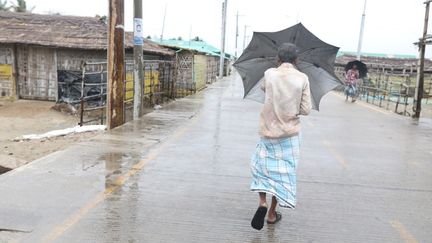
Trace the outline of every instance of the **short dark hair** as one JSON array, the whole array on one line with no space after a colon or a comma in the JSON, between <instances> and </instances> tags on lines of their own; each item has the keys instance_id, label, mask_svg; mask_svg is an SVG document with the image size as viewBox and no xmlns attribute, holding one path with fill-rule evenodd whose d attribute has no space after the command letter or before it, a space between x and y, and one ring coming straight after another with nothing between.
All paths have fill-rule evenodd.
<instances>
[{"instance_id":1,"label":"short dark hair","mask_svg":"<svg viewBox=\"0 0 432 243\"><path fill-rule=\"evenodd\" d=\"M298 49L296 45L291 43L283 43L279 46L278 50L278 54L277 54L279 61L283 63L287 62L290 63L294 63L298 57Z\"/></svg>"}]
</instances>

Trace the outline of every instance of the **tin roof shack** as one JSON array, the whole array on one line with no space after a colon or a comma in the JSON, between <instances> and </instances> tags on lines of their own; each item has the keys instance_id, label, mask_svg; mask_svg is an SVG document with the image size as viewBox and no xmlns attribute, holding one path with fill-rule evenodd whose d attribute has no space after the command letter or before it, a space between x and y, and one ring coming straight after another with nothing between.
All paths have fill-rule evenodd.
<instances>
[{"instance_id":1,"label":"tin roof shack","mask_svg":"<svg viewBox=\"0 0 432 243\"><path fill-rule=\"evenodd\" d=\"M220 50L203 41L184 41L171 39L173 40L168 40L158 41L158 43L166 47L176 50L177 74L177 97L182 97L202 89L207 85L216 81L219 69L220 55ZM225 60L226 70L228 69L230 62L227 54Z\"/></svg>"},{"instance_id":2,"label":"tin roof shack","mask_svg":"<svg viewBox=\"0 0 432 243\"><path fill-rule=\"evenodd\" d=\"M83 61L92 62L106 62L107 58L106 52L107 48L107 24L98 18L54 15L44 15L25 13L19 13L0 11L0 58L0 97L13 97L27 99L50 100L55 101L60 99L61 93L58 81L62 71L80 71ZM144 58L154 60L165 60L173 57L174 52L151 42L145 42L144 47ZM133 44L131 34L126 33L126 58L133 61Z\"/></svg>"},{"instance_id":3,"label":"tin roof shack","mask_svg":"<svg viewBox=\"0 0 432 243\"><path fill-rule=\"evenodd\" d=\"M217 48L201 40L199 41L189 41L169 40L165 40L160 44L170 46L179 46L183 48L187 48L200 52L205 53L209 59L211 56L211 60L216 60L217 64L216 70L214 76L214 81L215 81L219 71L219 66L221 51ZM224 60L224 66L225 64L224 72L224 76L226 76L230 74L230 69L231 61L233 61L233 56L227 53L225 53Z\"/></svg>"}]
</instances>

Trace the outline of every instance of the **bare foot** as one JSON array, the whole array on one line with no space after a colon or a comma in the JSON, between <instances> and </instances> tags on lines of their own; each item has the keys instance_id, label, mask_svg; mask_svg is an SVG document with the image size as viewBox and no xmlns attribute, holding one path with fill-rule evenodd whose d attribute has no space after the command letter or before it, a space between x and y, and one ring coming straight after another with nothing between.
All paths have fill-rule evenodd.
<instances>
[{"instance_id":1,"label":"bare foot","mask_svg":"<svg viewBox=\"0 0 432 243\"><path fill-rule=\"evenodd\" d=\"M271 212L269 211L267 215L267 217L268 221L272 221L271 222L276 220L276 212L275 211Z\"/></svg>"},{"instance_id":2,"label":"bare foot","mask_svg":"<svg viewBox=\"0 0 432 243\"><path fill-rule=\"evenodd\" d=\"M276 211L275 213L274 211L274 218L272 218L268 217L267 222L269 224L274 224L278 222L282 219L282 215L281 213Z\"/></svg>"}]
</instances>

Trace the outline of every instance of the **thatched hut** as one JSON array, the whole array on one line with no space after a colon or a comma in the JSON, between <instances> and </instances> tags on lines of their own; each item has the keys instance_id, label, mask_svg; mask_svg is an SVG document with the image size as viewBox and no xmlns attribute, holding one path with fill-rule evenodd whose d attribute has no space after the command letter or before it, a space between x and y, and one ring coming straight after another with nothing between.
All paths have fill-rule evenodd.
<instances>
[{"instance_id":1,"label":"thatched hut","mask_svg":"<svg viewBox=\"0 0 432 243\"><path fill-rule=\"evenodd\" d=\"M95 17L84 17L53 15L45 15L26 13L19 13L0 11L0 97L11 97L28 99L51 100L55 101L59 98L58 83L58 70L80 70L82 61L107 61L107 24L102 20ZM173 58L174 52L147 40L144 45L144 59L160 60ZM132 50L133 46L132 33L126 33L125 43L126 53L126 58L132 60Z\"/></svg>"}]
</instances>

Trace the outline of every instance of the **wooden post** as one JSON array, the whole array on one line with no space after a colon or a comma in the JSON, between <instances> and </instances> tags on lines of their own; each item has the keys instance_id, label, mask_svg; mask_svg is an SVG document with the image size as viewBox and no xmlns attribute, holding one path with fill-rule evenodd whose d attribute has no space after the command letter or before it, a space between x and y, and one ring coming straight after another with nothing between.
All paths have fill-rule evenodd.
<instances>
[{"instance_id":1,"label":"wooden post","mask_svg":"<svg viewBox=\"0 0 432 243\"><path fill-rule=\"evenodd\" d=\"M82 77L81 85L81 89L80 106L80 120L79 125L81 126L85 125L83 124L84 120L84 107L85 101L84 103L85 82L86 64L86 62L82 62L81 66L82 70L82 74L81 79Z\"/></svg>"},{"instance_id":2,"label":"wooden post","mask_svg":"<svg viewBox=\"0 0 432 243\"><path fill-rule=\"evenodd\" d=\"M13 49L13 89L12 87L14 99L19 99L19 78L18 53L18 48L16 44L14 44Z\"/></svg>"},{"instance_id":3,"label":"wooden post","mask_svg":"<svg viewBox=\"0 0 432 243\"><path fill-rule=\"evenodd\" d=\"M425 14L424 25L423 35L419 42L419 62L417 74L417 82L415 96L415 100L414 113L413 118L418 119L420 118L421 109L421 105L424 89L424 64L426 45L427 31L428 27L429 9L430 4L431 0L429 0L425 2L426 6Z\"/></svg>"},{"instance_id":4,"label":"wooden post","mask_svg":"<svg viewBox=\"0 0 432 243\"><path fill-rule=\"evenodd\" d=\"M108 81L107 104L107 128L112 129L123 124L124 122L124 84L125 70L124 55L125 57L124 48L124 0L109 0L109 14L108 37Z\"/></svg>"},{"instance_id":5,"label":"wooden post","mask_svg":"<svg viewBox=\"0 0 432 243\"><path fill-rule=\"evenodd\" d=\"M173 99L177 98L177 88L176 86L178 74L177 57L177 52L176 55L175 61L173 61L170 65L170 73L172 82L171 83L172 87L171 92L172 90L171 98Z\"/></svg>"}]
</instances>

